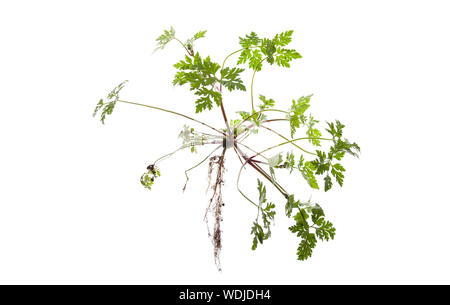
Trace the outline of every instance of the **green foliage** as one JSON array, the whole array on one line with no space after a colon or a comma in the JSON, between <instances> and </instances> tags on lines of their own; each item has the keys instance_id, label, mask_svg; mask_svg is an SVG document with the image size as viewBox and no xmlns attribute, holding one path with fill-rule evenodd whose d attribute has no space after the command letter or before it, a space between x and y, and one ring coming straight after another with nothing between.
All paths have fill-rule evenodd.
<instances>
[{"instance_id":1,"label":"green foliage","mask_svg":"<svg viewBox=\"0 0 450 305\"><path fill-rule=\"evenodd\" d=\"M157 43L157 48L156 46L155 51L164 49L164 48L171 40L175 39L175 31L173 27L170 27L170 30L164 30L164 33L161 35L156 39Z\"/></svg>"},{"instance_id":2,"label":"green foliage","mask_svg":"<svg viewBox=\"0 0 450 305\"><path fill-rule=\"evenodd\" d=\"M295 167L295 155L291 152L287 152L285 160L282 166L284 168L290 169L289 170L291 174L292 172Z\"/></svg>"},{"instance_id":3,"label":"green foliage","mask_svg":"<svg viewBox=\"0 0 450 305\"><path fill-rule=\"evenodd\" d=\"M275 175L274 168L278 168L283 161L283 159L281 153L277 154L268 159L268 164L270 171L271 174L274 179Z\"/></svg>"},{"instance_id":4,"label":"green foliage","mask_svg":"<svg viewBox=\"0 0 450 305\"><path fill-rule=\"evenodd\" d=\"M298 169L301 173L303 177L307 182L311 188L315 189L319 189L319 187L316 178L314 174L314 168L313 164L309 161L304 162L304 158L302 154L301 156L297 166Z\"/></svg>"},{"instance_id":5,"label":"green foliage","mask_svg":"<svg viewBox=\"0 0 450 305\"><path fill-rule=\"evenodd\" d=\"M274 62L274 55L277 50L277 49L273 41L269 39L266 38L262 39L260 50L261 50L261 52L267 57L265 57L268 63L272 65Z\"/></svg>"},{"instance_id":6,"label":"green foliage","mask_svg":"<svg viewBox=\"0 0 450 305\"><path fill-rule=\"evenodd\" d=\"M146 188L150 190L153 185L156 178L159 177L160 177L160 171L158 167L157 167L153 164L152 164L147 167L147 169L148 171L143 174L140 179L141 184Z\"/></svg>"},{"instance_id":7,"label":"green foliage","mask_svg":"<svg viewBox=\"0 0 450 305\"><path fill-rule=\"evenodd\" d=\"M251 32L248 36L247 34L244 38L239 37L240 45L244 48L249 48L253 46L258 46L261 40L255 32Z\"/></svg>"},{"instance_id":8,"label":"green foliage","mask_svg":"<svg viewBox=\"0 0 450 305\"><path fill-rule=\"evenodd\" d=\"M345 156L346 152L353 156L357 156L360 151L358 144L352 143L346 139L343 139L343 130L345 126L340 122L336 120L336 124L332 123L328 123L328 129L326 130L333 138L333 143L328 153L318 150L316 152L317 158L308 163L310 173L312 171L316 175L324 175L324 190L327 191L331 189L333 185L333 178L342 187L343 185L345 168L339 163L335 163L334 160L340 161ZM306 175L310 177L310 174ZM306 180L305 174L304 176Z\"/></svg>"},{"instance_id":9,"label":"green foliage","mask_svg":"<svg viewBox=\"0 0 450 305\"><path fill-rule=\"evenodd\" d=\"M285 214L289 217L291 217L292 212L294 208L298 206L299 202L300 201L295 201L295 199L294 195L289 195L287 199L287 201L285 205Z\"/></svg>"},{"instance_id":10,"label":"green foliage","mask_svg":"<svg viewBox=\"0 0 450 305\"><path fill-rule=\"evenodd\" d=\"M207 110L205 109L211 110L213 106L213 100L217 106L220 106L222 95L218 92L213 89L209 89L204 87L199 89L194 93L200 97L195 101L196 107L196 113L203 112L201 111Z\"/></svg>"},{"instance_id":11,"label":"green foliage","mask_svg":"<svg viewBox=\"0 0 450 305\"><path fill-rule=\"evenodd\" d=\"M238 113L244 121L245 120L255 123L255 125L259 127L262 121L266 120L267 116L261 112L259 111L252 110L252 112L251 113L244 111L239 111ZM257 106L262 110L265 110L274 107L275 103L276 102L272 99L268 99L263 95L259 95L259 98L262 102L263 103Z\"/></svg>"},{"instance_id":12,"label":"green foliage","mask_svg":"<svg viewBox=\"0 0 450 305\"><path fill-rule=\"evenodd\" d=\"M190 90L195 91L195 95L200 97L195 101L196 107L196 113L202 112L206 109L211 110L213 106L213 102L219 106L221 101L221 93L215 90L214 86L218 80L215 76L216 72L220 69L220 65L211 61L209 56L204 59L203 60L197 51L193 59L186 55L184 60L180 61L173 66L180 71L177 72L173 81L173 85L183 85L189 82Z\"/></svg>"},{"instance_id":13,"label":"green foliage","mask_svg":"<svg viewBox=\"0 0 450 305\"><path fill-rule=\"evenodd\" d=\"M290 67L290 62L294 59L298 59L303 57L296 51L292 49L287 49L277 48L277 52L276 61L277 65L280 66L288 68Z\"/></svg>"},{"instance_id":14,"label":"green foliage","mask_svg":"<svg viewBox=\"0 0 450 305\"><path fill-rule=\"evenodd\" d=\"M325 130L333 137L334 146L330 149L329 157L330 159L334 158L339 160L347 153L353 156L357 157L359 156L360 148L357 143L352 143L348 140L343 138L343 130L345 126L340 121L336 120L336 124L327 122L329 128Z\"/></svg>"},{"instance_id":15,"label":"green foliage","mask_svg":"<svg viewBox=\"0 0 450 305\"><path fill-rule=\"evenodd\" d=\"M271 235L271 231L270 226L272 221L274 220L275 212L274 210L275 206L273 203L267 201L266 194L266 188L259 179L257 181L258 185L257 190L258 188L259 195L258 214L256 220L255 220L251 229L251 233L254 237L253 236L252 250L256 249L259 243L263 244L263 241L268 239ZM261 215L262 221L262 227L259 223L259 215Z\"/></svg>"},{"instance_id":16,"label":"green foliage","mask_svg":"<svg viewBox=\"0 0 450 305\"><path fill-rule=\"evenodd\" d=\"M307 120L306 116L304 114L306 110L310 107L310 100L312 96L313 95L308 95L310 96L303 96L296 100L293 100L289 112L288 118L290 123L291 133L291 137L293 138L297 128L299 128L301 124L305 124Z\"/></svg>"},{"instance_id":17,"label":"green foliage","mask_svg":"<svg viewBox=\"0 0 450 305\"><path fill-rule=\"evenodd\" d=\"M262 58L261 50L254 48L259 45L261 40L254 31L250 33L243 38L239 38L240 42L239 42L243 49L238 59L237 64L244 64L248 61L250 61L249 65L251 69L258 69L259 63Z\"/></svg>"},{"instance_id":18,"label":"green foliage","mask_svg":"<svg viewBox=\"0 0 450 305\"><path fill-rule=\"evenodd\" d=\"M240 111L237 113L241 116L242 120L244 120L252 122L258 127L260 126L261 122L267 119L267 116L263 113L259 111L252 110L252 112L251 113L244 111ZM268 99L263 95L259 95L259 98L262 102L263 103L257 106L262 110L265 110L274 107L275 103L276 102L272 99ZM257 132L257 129L253 129L254 132Z\"/></svg>"},{"instance_id":19,"label":"green foliage","mask_svg":"<svg viewBox=\"0 0 450 305\"><path fill-rule=\"evenodd\" d=\"M194 51L194 42L199 39L205 37L205 35L207 31L206 30L204 31L200 31L195 34L194 35L193 37L187 40L184 44L184 46L188 49L190 53L193 53Z\"/></svg>"},{"instance_id":20,"label":"green foliage","mask_svg":"<svg viewBox=\"0 0 450 305\"><path fill-rule=\"evenodd\" d=\"M225 68L220 71L221 76L220 80L215 76L220 67L218 63L212 62L209 56L204 59L203 60L197 51L193 58L186 55L184 60L182 60L175 64L174 67L179 70L175 75L173 82L173 85L183 85L188 83L190 86L190 90L195 92L193 93L200 97L195 101L196 107L196 114L207 109L210 110L213 108L213 104L220 106L222 98L221 92L216 90L215 85L218 83L223 84L227 89L231 91L236 89L241 90L245 90L243 83L239 76L243 69L237 68Z\"/></svg>"},{"instance_id":21,"label":"green foliage","mask_svg":"<svg viewBox=\"0 0 450 305\"><path fill-rule=\"evenodd\" d=\"M213 171L217 171L217 177L213 188L214 193L210 203L215 199L214 216L215 222L213 238L216 260L221 247L220 228L222 200L221 187L223 183L224 155L227 149L234 149L242 164L240 173L245 167L254 169L265 178L286 198L285 209L286 216L293 219L294 224L288 229L300 238L297 250L297 260L304 260L310 257L319 240L326 241L334 239L336 231L331 222L325 219L324 210L317 204L296 200L294 195L286 191L274 175L277 169L285 169L291 174L295 172L301 176L312 189L319 190L319 179L323 179L323 188L326 193L336 184L343 186L346 170L342 164L343 157L347 154L358 157L360 150L358 144L348 141L343 134L344 126L339 120L328 124L324 132L319 127L320 122L308 113L312 95L303 96L293 101L287 111L275 108L275 100L259 94L258 112L254 107L253 94L253 77L251 83L251 111L237 111L241 118L229 120L226 116L223 105L223 92L224 88L231 92L235 90L247 91L241 76L246 65L254 74L266 64L289 68L293 61L302 57L295 49L286 48L292 41L293 30L278 33L273 38L261 37L254 32L239 38L241 49L232 53L225 58L222 66L208 57L202 57L198 52L194 52L194 43L199 39L205 37L206 31L199 31L183 42L175 36L175 30L171 27L156 39L157 43L156 50L162 49L172 40L179 42L187 53L184 58L173 65L176 71L173 81L174 86L187 85L196 98L195 103L196 113L214 109L214 105L222 108L226 127L214 127L186 115L158 107L119 100L119 95L126 81L114 88L105 99L101 99L95 107L94 114L101 113L101 123L112 113L117 102L140 105L178 115L210 128L210 133L199 132L185 125L179 135L182 140L182 146L173 152L163 156L147 167L147 171L140 178L141 183L146 189L151 189L156 178L160 177L158 162L180 150L188 148L194 153L199 145L215 144L216 148L199 163L185 171L186 179L190 179L186 173L209 159L208 177L211 183ZM238 186L238 190L243 196L257 207L257 216L251 228L253 250L270 237L275 215L275 204L267 201L266 186L257 178L258 204L254 202L246 196ZM257 133L260 127L281 137L284 142L269 146L258 152L242 142L253 133ZM292 145L303 152L297 160L294 151L281 152L269 158L265 157L268 151L286 144ZM286 124L290 131L291 140L274 129L267 127L275 121ZM237 67L225 66L226 61L232 54L238 54ZM221 147L223 151L221 156L212 154ZM294 139L294 135L301 131L303 135ZM329 133L330 137L323 137L322 133ZM286 113L284 117L279 117L280 113ZM305 149L303 145L313 146Z\"/></svg>"},{"instance_id":22,"label":"green foliage","mask_svg":"<svg viewBox=\"0 0 450 305\"><path fill-rule=\"evenodd\" d=\"M233 67L235 68L231 68L227 67L220 71L221 76L220 83L224 85L229 91L238 90L240 90L245 91L246 89L244 85L243 86L243 81L239 78L239 74L244 71L244 69Z\"/></svg>"},{"instance_id":23,"label":"green foliage","mask_svg":"<svg viewBox=\"0 0 450 305\"><path fill-rule=\"evenodd\" d=\"M314 127L316 123L319 123L319 121L314 119L312 115L310 114L308 123L307 124L308 128L306 132L307 136L310 138L309 141L311 143L315 146L320 146L321 144L320 140L316 138L320 138L322 135L322 134L319 129L318 129Z\"/></svg>"},{"instance_id":24,"label":"green foliage","mask_svg":"<svg viewBox=\"0 0 450 305\"><path fill-rule=\"evenodd\" d=\"M331 190L332 184L333 184L329 175L326 175L324 178L324 186L325 192L329 190L330 188Z\"/></svg>"},{"instance_id":25,"label":"green foliage","mask_svg":"<svg viewBox=\"0 0 450 305\"><path fill-rule=\"evenodd\" d=\"M272 99L268 99L263 95L259 95L259 99L264 103L261 105L259 105L260 110L264 110L269 108L273 108L275 105L275 101Z\"/></svg>"},{"instance_id":26,"label":"green foliage","mask_svg":"<svg viewBox=\"0 0 450 305\"><path fill-rule=\"evenodd\" d=\"M237 64L244 64L248 62L249 68L256 71L261 71L263 61L266 60L271 65L275 63L279 66L289 68L291 61L302 57L296 50L283 48L292 41L293 29L276 35L272 39L266 38L259 38L255 32L251 32L250 34L239 38L239 42L242 47Z\"/></svg>"},{"instance_id":27,"label":"green foliage","mask_svg":"<svg viewBox=\"0 0 450 305\"><path fill-rule=\"evenodd\" d=\"M299 238L300 236L300 242L297 251L298 260L305 260L312 256L313 250L317 244L317 239L328 241L334 238L336 231L331 222L325 220L325 215L322 208L317 204L313 205L309 202L303 203L297 201L292 208L296 208L297 212L293 217L295 224L288 229L293 233L296 233ZM311 218L312 224L307 220Z\"/></svg>"},{"instance_id":28,"label":"green foliage","mask_svg":"<svg viewBox=\"0 0 450 305\"><path fill-rule=\"evenodd\" d=\"M100 119L103 124L106 117L106 115L111 115L119 98L119 94L120 92L128 81L129 80L125 80L113 89L107 96L107 100L106 102L102 99L99 101L95 108L93 115L95 117L99 111L103 111L101 113L101 119Z\"/></svg>"}]
</instances>

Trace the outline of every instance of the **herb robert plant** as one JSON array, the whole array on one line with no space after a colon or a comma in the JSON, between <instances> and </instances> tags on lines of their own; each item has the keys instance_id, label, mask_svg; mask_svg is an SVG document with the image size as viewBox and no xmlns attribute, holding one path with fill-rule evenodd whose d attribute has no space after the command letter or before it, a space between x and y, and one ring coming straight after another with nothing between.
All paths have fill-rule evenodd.
<instances>
[{"instance_id":1,"label":"herb robert plant","mask_svg":"<svg viewBox=\"0 0 450 305\"><path fill-rule=\"evenodd\" d=\"M253 88L256 73L262 70L263 66L275 64L283 68L289 68L292 61L302 57L296 50L287 48L292 39L293 30L278 34L271 38L262 38L253 32L239 39L240 48L225 57L221 65L195 51L194 44L198 39L205 37L206 31L200 31L184 42L175 36L175 30L171 28L158 37L156 50L163 49L171 40L179 43L185 53L185 57L174 65L177 71L173 80L173 85L188 86L195 96L195 112L199 113L217 107L223 118L224 128L211 126L193 117L163 108L122 100L119 95L126 82L122 82L108 94L106 99L101 99L95 108L94 116L99 112L102 124L107 116L111 114L118 103L130 104L170 113L195 123L207 131L199 131L186 125L179 135L183 142L177 150L155 160L141 177L141 184L146 188L151 189L155 181L160 175L159 163L176 152L188 148L195 153L198 146L212 146L212 151L203 158L201 162L185 170L186 180L183 191L189 179L188 173L203 163L208 162L209 188L212 194L204 218L208 224L208 218L212 218L212 224L208 231L214 246L214 259L220 271L219 257L222 245L221 228L223 203L222 198L222 188L224 181L225 155L228 150L234 151L241 163L236 182L237 191L255 207L256 216L249 231L253 237L252 248L254 250L271 236L271 227L275 214L275 204L267 199L265 181L284 196L285 215L293 219L293 224L288 229L300 239L296 257L300 260L304 260L311 256L318 240L326 240L333 239L336 231L331 222L326 219L323 209L316 203L299 199L292 193L285 189L275 175L275 171L286 171L290 174L299 173L309 187L316 189L323 187L325 192L329 190L336 184L343 185L345 169L341 162L346 154L357 157L360 150L358 145L343 137L344 124L339 121L328 122L324 132L317 128L319 121L308 112L312 95L308 95L293 99L289 109L277 109L273 99L260 94L256 99ZM240 76L247 67L252 71L249 104L245 111L238 112L239 118L234 120L228 120L222 91L248 90ZM252 198L243 192L239 183L242 171L246 166L262 177L256 180L256 186L259 193L259 198ZM280 138L280 142L258 151L245 144L247 137L256 137L261 129ZM290 134L284 135L271 126L275 122L289 124ZM270 155L270 151L291 145L295 150ZM231 63L232 55L237 57L236 66Z\"/></svg>"}]
</instances>

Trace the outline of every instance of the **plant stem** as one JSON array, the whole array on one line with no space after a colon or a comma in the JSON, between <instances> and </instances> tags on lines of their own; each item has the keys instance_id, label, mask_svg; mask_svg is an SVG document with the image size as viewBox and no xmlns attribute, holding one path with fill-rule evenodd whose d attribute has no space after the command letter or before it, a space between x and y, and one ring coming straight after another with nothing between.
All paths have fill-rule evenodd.
<instances>
[{"instance_id":1,"label":"plant stem","mask_svg":"<svg viewBox=\"0 0 450 305\"><path fill-rule=\"evenodd\" d=\"M177 115L196 122L205 126L223 135L224 136L226 136L225 133L205 123L188 116L171 110L169 110L162 108L139 103L131 102L122 100L118 100L118 102L124 103L141 106L166 112Z\"/></svg>"},{"instance_id":2,"label":"plant stem","mask_svg":"<svg viewBox=\"0 0 450 305\"><path fill-rule=\"evenodd\" d=\"M189 175L188 177L187 172L194 169L199 166L204 162L216 151L221 147L223 146L221 145L219 145L213 150L203 159L198 163L192 167L186 170L185 171L186 180L185 184L183 188L183 193L185 190L189 179Z\"/></svg>"},{"instance_id":3,"label":"plant stem","mask_svg":"<svg viewBox=\"0 0 450 305\"><path fill-rule=\"evenodd\" d=\"M222 70L224 68L225 64L225 63L229 57L237 53L242 51L243 50L245 49L243 48L241 49L240 49L231 53L227 56L226 57L224 60L220 70Z\"/></svg>"},{"instance_id":4,"label":"plant stem","mask_svg":"<svg viewBox=\"0 0 450 305\"><path fill-rule=\"evenodd\" d=\"M252 111L254 111L253 93L253 88L254 80L257 70L257 69L267 57L264 58L259 62L255 68L252 78L251 83L251 97Z\"/></svg>"},{"instance_id":5,"label":"plant stem","mask_svg":"<svg viewBox=\"0 0 450 305\"><path fill-rule=\"evenodd\" d=\"M255 112L250 115L239 123L236 127L236 128L240 127L243 123L247 121L251 118L257 114L260 114L264 112L279 112L288 114L289 112L283 110L275 109L262 109L262 110ZM282 119L276 119L279 120L284 120ZM254 125L254 124L250 126L250 127Z\"/></svg>"},{"instance_id":6,"label":"plant stem","mask_svg":"<svg viewBox=\"0 0 450 305\"><path fill-rule=\"evenodd\" d=\"M261 154L256 151L250 147L240 142L237 141L235 142L242 146L255 153L259 155L265 159L268 160L268 158Z\"/></svg>"},{"instance_id":7,"label":"plant stem","mask_svg":"<svg viewBox=\"0 0 450 305\"><path fill-rule=\"evenodd\" d=\"M242 156L245 161L245 163L241 166L244 167L247 163L251 166L264 177L279 190L282 195L286 198L288 198L289 194L268 174L258 165L254 163L253 158L260 154L259 153L249 158L246 154L244 154L240 148L235 144L235 146L240 155Z\"/></svg>"},{"instance_id":8,"label":"plant stem","mask_svg":"<svg viewBox=\"0 0 450 305\"><path fill-rule=\"evenodd\" d=\"M222 144L222 141L213 141L211 142L206 142L199 144L193 144L183 145L177 149L169 153L162 156L155 160L153 164L155 165L159 162L166 158L171 156L179 151L189 147L196 146L201 146L211 144Z\"/></svg>"},{"instance_id":9,"label":"plant stem","mask_svg":"<svg viewBox=\"0 0 450 305\"><path fill-rule=\"evenodd\" d=\"M301 137L303 138L298 138L291 140L289 140L285 142L272 146L263 150L258 153L258 155L262 155L261 154L270 150L290 143L293 144L293 142L301 140L305 140L314 139L322 140L333 141L333 139L324 138L312 137ZM314 155L316 155L315 153Z\"/></svg>"},{"instance_id":10,"label":"plant stem","mask_svg":"<svg viewBox=\"0 0 450 305\"><path fill-rule=\"evenodd\" d=\"M305 152L306 153L313 155L317 155L315 153L308 151L297 145L291 140L290 140L286 137L282 135L276 131L268 127L261 125L261 127L266 129L274 133L289 142L286 143L290 143L299 149Z\"/></svg>"},{"instance_id":11,"label":"plant stem","mask_svg":"<svg viewBox=\"0 0 450 305\"><path fill-rule=\"evenodd\" d=\"M195 56L194 55L194 54L189 51L189 50L182 41L181 42L178 38L174 37L175 40L179 42L191 57Z\"/></svg>"},{"instance_id":12,"label":"plant stem","mask_svg":"<svg viewBox=\"0 0 450 305\"><path fill-rule=\"evenodd\" d=\"M246 163L243 163L239 171L237 180L236 182L236 186L239 193L246 199L256 207L259 208L259 206L255 203L243 193L239 187L239 183L241 174L244 167Z\"/></svg>"},{"instance_id":13,"label":"plant stem","mask_svg":"<svg viewBox=\"0 0 450 305\"><path fill-rule=\"evenodd\" d=\"M228 134L231 134L231 130L228 122L225 110L223 104L222 86L222 84L220 84L220 85L219 91L221 94L222 98L220 104L220 106L223 118L225 122L225 124L227 128Z\"/></svg>"}]
</instances>

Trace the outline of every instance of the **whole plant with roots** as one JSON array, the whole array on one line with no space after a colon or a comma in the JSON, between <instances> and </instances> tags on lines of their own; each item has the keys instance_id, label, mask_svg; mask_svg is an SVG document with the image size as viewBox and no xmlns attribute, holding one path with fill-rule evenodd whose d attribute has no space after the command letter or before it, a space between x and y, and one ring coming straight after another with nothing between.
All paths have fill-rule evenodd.
<instances>
[{"instance_id":1,"label":"whole plant with roots","mask_svg":"<svg viewBox=\"0 0 450 305\"><path fill-rule=\"evenodd\" d=\"M177 42L184 49L185 57L174 65L177 70L173 80L173 85L188 85L196 97L194 110L198 113L218 107L223 118L224 128L211 126L195 118L171 110L121 99L119 95L127 81L122 82L108 94L106 99L101 99L95 108L94 116L99 113L103 124L107 114L111 114L118 103L135 105L170 113L197 124L208 131L200 131L186 125L180 133L182 144L178 149L155 160L141 177L141 184L150 190L160 174L159 162L181 150L188 149L195 153L198 146L210 146L214 147L200 162L185 170L186 180L184 191L189 179L189 172L204 163L208 163L209 188L211 195L204 218L207 223L214 222L207 228L214 247L214 256L217 267L221 269L219 257L222 246L222 232L221 228L223 203L222 188L224 183L225 157L227 151L232 150L237 155L241 165L237 175L236 188L246 201L254 205L256 216L249 231L253 237L252 248L254 250L271 236L271 227L275 214L275 204L267 199L264 181L272 186L284 196L285 215L293 219L293 224L288 229L300 239L297 254L298 261L310 258L318 240L333 240L336 231L331 222L325 219L324 211L320 205L309 200L301 200L285 189L275 175L275 171L286 171L290 174L298 172L310 188L319 189L319 179L323 180L323 188L326 193L335 184L343 185L345 169L341 163L345 155L358 156L360 149L358 145L344 138L343 133L344 125L339 121L327 122L324 132L318 128L319 121L308 112L312 95L303 96L293 99L289 109L277 109L275 100L260 94L256 99L253 91L255 76L266 64L289 68L292 61L303 57L295 50L286 47L292 40L292 30L278 34L271 38L262 38L253 32L239 39L240 48L226 56L221 65L204 56L194 49L195 41L205 36L206 31L200 31L184 42L175 36L175 31L172 27L158 37L156 50L162 49L171 41ZM238 112L238 119L228 120L223 99L223 90L248 90L239 75L248 67L252 72L248 109ZM239 182L242 172L245 167L253 169L256 174L262 177L255 182L260 198L251 198L241 190ZM258 130L264 130L280 138L280 142L258 151L245 144L246 138L258 136ZM271 126L275 122L284 122L290 127L290 134L284 135ZM270 154L272 150L279 149L289 145L295 149L284 153ZM237 57L236 65L229 65L233 56ZM296 158L294 151L298 153Z\"/></svg>"}]
</instances>

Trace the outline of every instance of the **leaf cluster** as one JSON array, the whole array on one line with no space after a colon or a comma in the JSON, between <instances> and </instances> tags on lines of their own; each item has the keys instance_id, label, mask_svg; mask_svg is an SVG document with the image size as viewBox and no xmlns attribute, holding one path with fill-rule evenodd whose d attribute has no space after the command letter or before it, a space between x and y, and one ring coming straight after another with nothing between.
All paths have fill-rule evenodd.
<instances>
[{"instance_id":1,"label":"leaf cluster","mask_svg":"<svg viewBox=\"0 0 450 305\"><path fill-rule=\"evenodd\" d=\"M156 39L157 43L157 46L154 51L161 50L171 41L174 40L178 40L186 49L190 54L194 54L194 42L199 39L205 37L205 35L207 31L200 31L196 33L192 37L188 39L183 43L176 38L175 35L175 31L173 27L171 26L169 30L164 30L163 34L162 34Z\"/></svg>"},{"instance_id":2,"label":"leaf cluster","mask_svg":"<svg viewBox=\"0 0 450 305\"><path fill-rule=\"evenodd\" d=\"M155 51L164 49L164 48L168 43L174 39L175 39L175 31L173 27L171 26L169 30L164 30L164 33L158 37L156 38L157 44L157 48L156 46Z\"/></svg>"},{"instance_id":3,"label":"leaf cluster","mask_svg":"<svg viewBox=\"0 0 450 305\"><path fill-rule=\"evenodd\" d=\"M220 65L212 61L209 56L203 59L198 52L192 57L185 55L185 59L178 62L174 66L178 71L175 75L173 82L173 85L179 85L190 84L190 89L199 98L195 101L196 107L196 114L207 109L210 111L215 103L219 107L222 99L222 93L215 88L216 84L220 84L226 87L229 91L236 90L245 90L243 83L239 76L243 69L237 68L225 68L220 71L221 78L216 78L216 72L220 69Z\"/></svg>"},{"instance_id":4,"label":"leaf cluster","mask_svg":"<svg viewBox=\"0 0 450 305\"><path fill-rule=\"evenodd\" d=\"M188 39L184 44L184 45L189 51L192 55L194 52L194 42L199 39L205 37L205 35L207 31L205 29L204 31L200 31L196 33L195 33L193 37Z\"/></svg>"},{"instance_id":5,"label":"leaf cluster","mask_svg":"<svg viewBox=\"0 0 450 305\"><path fill-rule=\"evenodd\" d=\"M256 220L255 220L251 229L251 233L254 237L253 236L252 250L256 250L258 243L263 244L263 241L268 239L271 235L271 231L270 226L272 221L274 220L275 212L274 210L275 206L273 203L267 201L266 194L266 188L259 179L257 181L258 185L257 187L259 194L258 214ZM259 222L259 215L261 215L262 225Z\"/></svg>"},{"instance_id":6,"label":"leaf cluster","mask_svg":"<svg viewBox=\"0 0 450 305\"><path fill-rule=\"evenodd\" d=\"M102 99L100 99L95 108L93 115L95 117L100 110L101 112L101 117L100 119L103 124L106 117L106 115L111 115L119 98L119 94L120 92L128 81L129 80L125 80L113 89L107 96L106 101Z\"/></svg>"},{"instance_id":7,"label":"leaf cluster","mask_svg":"<svg viewBox=\"0 0 450 305\"><path fill-rule=\"evenodd\" d=\"M242 120L249 121L254 123L254 126L259 127L263 121L267 119L267 117L263 112L263 111L273 107L275 106L275 102L274 100L263 95L259 95L259 99L262 103L258 105L259 111L253 110L251 111L253 112L240 111L237 113L241 116ZM257 134L258 130L258 129L253 127L252 132Z\"/></svg>"},{"instance_id":8,"label":"leaf cluster","mask_svg":"<svg viewBox=\"0 0 450 305\"><path fill-rule=\"evenodd\" d=\"M315 189L319 189L318 178L323 175L325 193L332 188L334 179L342 188L343 185L345 168L339 161L350 151L353 156L356 156L359 151L359 146L355 143L350 143L348 140L340 138L336 138L333 145L330 147L328 152L316 150L316 158L307 162L302 154L297 162L295 162L295 157L292 152L288 152L283 160L282 154L280 153L269 159L269 167L273 178L274 176L274 168L285 168L290 170L290 174L296 168L311 188Z\"/></svg>"},{"instance_id":9,"label":"leaf cluster","mask_svg":"<svg viewBox=\"0 0 450 305\"><path fill-rule=\"evenodd\" d=\"M352 143L343 137L343 129L345 126L340 121L336 121L336 123L328 123L329 128L325 130L333 137L333 143L327 154L324 151L316 150L317 158L310 162L311 169L314 171L315 175L324 175L324 188L326 192L331 189L333 185L333 178L342 187L344 179L345 168L337 161L341 161L342 159L347 153L353 156L358 156L360 149L357 143Z\"/></svg>"},{"instance_id":10,"label":"leaf cluster","mask_svg":"<svg viewBox=\"0 0 450 305\"><path fill-rule=\"evenodd\" d=\"M290 68L290 61L303 57L295 50L285 48L292 40L293 29L276 35L272 39L266 38L259 38L255 32L252 32L244 37L239 37L239 42L242 47L237 63L238 64L244 64L248 62L249 68L256 71L260 71L262 69L263 61L266 60L272 66L275 62L278 66Z\"/></svg>"},{"instance_id":11,"label":"leaf cluster","mask_svg":"<svg viewBox=\"0 0 450 305\"><path fill-rule=\"evenodd\" d=\"M296 233L301 240L297 249L297 254L298 260L305 260L312 256L313 250L316 247L318 239L324 241L328 241L334 238L336 230L331 222L325 220L325 215L323 209L317 204L313 205L309 202L303 203L299 201L295 201L292 195L288 199L286 206L287 215L290 217L294 209L298 211L293 217L295 224L288 228L292 233ZM311 219L311 225L309 220L309 219Z\"/></svg>"}]
</instances>

